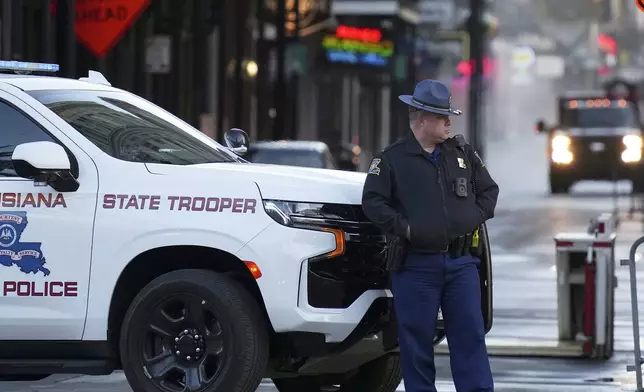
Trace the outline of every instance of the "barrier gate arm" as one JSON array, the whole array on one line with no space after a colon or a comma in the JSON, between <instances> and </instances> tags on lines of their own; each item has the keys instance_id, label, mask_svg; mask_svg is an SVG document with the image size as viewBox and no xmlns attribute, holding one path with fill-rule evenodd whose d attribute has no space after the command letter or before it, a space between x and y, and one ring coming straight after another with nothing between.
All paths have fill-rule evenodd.
<instances>
[{"instance_id":1,"label":"barrier gate arm","mask_svg":"<svg viewBox=\"0 0 644 392\"><path fill-rule=\"evenodd\" d=\"M644 360L641 356L640 343L639 316L636 271L635 257L637 248L644 243L644 236L636 240L631 247L629 254L629 259L620 260L620 265L629 267L631 294L631 301L634 343L634 365L627 365L627 372L636 371L637 392L644 391L642 384L642 370L641 366L644 362Z\"/></svg>"},{"instance_id":2,"label":"barrier gate arm","mask_svg":"<svg viewBox=\"0 0 644 392\"><path fill-rule=\"evenodd\" d=\"M584 329L589 329L590 333L586 336L594 336L595 344L600 345L606 344L606 320L608 309L604 306L598 306L599 301L603 301L607 295L607 287L605 283L608 279L609 260L605 260L601 263L600 256L595 254L595 241L589 244L586 258L585 275L587 280L585 289L587 294L585 303L587 322L588 326ZM602 227L602 222L598 219L592 219L589 224L588 233L594 236L596 240L603 231L606 231L606 227Z\"/></svg>"}]
</instances>

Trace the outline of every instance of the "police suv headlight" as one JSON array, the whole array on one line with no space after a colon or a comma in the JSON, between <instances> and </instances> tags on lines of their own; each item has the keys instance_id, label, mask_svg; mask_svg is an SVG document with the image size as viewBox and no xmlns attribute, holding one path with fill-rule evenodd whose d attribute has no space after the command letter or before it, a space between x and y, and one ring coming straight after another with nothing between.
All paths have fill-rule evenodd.
<instances>
[{"instance_id":1,"label":"police suv headlight","mask_svg":"<svg viewBox=\"0 0 644 392\"><path fill-rule=\"evenodd\" d=\"M266 212L270 217L278 223L289 227L313 230L325 231L333 234L335 238L336 248L329 252L315 257L313 260L326 259L345 254L346 244L346 234L342 227L345 222L350 222L347 218L330 211L324 204L273 200L264 200L263 205Z\"/></svg>"},{"instance_id":2,"label":"police suv headlight","mask_svg":"<svg viewBox=\"0 0 644 392\"><path fill-rule=\"evenodd\" d=\"M326 225L338 220L344 220L344 218L330 211L326 211L323 204L313 203L284 201L272 200L264 200L263 203L266 213L277 222L285 226L305 228L315 228Z\"/></svg>"}]
</instances>

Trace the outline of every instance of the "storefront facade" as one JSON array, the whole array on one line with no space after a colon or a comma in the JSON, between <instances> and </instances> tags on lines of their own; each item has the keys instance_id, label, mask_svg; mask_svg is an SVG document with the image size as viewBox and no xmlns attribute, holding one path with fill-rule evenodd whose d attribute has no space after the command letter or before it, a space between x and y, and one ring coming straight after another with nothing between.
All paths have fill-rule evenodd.
<instances>
[{"instance_id":1,"label":"storefront facade","mask_svg":"<svg viewBox=\"0 0 644 392\"><path fill-rule=\"evenodd\" d=\"M186 1L164 0L34 0L21 2L5 1L0 11L2 23L2 59L57 63L61 66L60 76L78 78L87 75L88 70L98 70L115 86L142 96L171 112L218 140L227 129L238 127L247 130L253 140L297 136L300 122L311 121L297 113L312 111L301 103L299 91L307 91L307 69L300 67L294 73L292 57L304 52L311 41L320 42L317 34L328 21L328 0L300 0L297 13L294 0L196 0ZM274 112L280 109L280 124L273 125ZM278 18L281 5L284 17ZM284 25L282 31L275 27Z\"/></svg>"},{"instance_id":2,"label":"storefront facade","mask_svg":"<svg viewBox=\"0 0 644 392\"><path fill-rule=\"evenodd\" d=\"M336 148L343 143L359 144L365 156L371 156L408 130L407 109L396 99L398 95L412 91L415 83L414 54L414 29L419 17L415 1L401 0L359 1L332 0L195 0L186 2L170 0L35 0L27 2L4 2L0 14L2 21L2 59L59 63L61 76L77 78L87 75L88 70L98 70L115 86L142 96L170 111L217 140L231 127L245 128L253 140L278 139L319 139Z\"/></svg>"},{"instance_id":3,"label":"storefront facade","mask_svg":"<svg viewBox=\"0 0 644 392\"><path fill-rule=\"evenodd\" d=\"M331 13L338 24L328 30L322 39L314 70L317 101L317 127L308 137L320 139L336 149L344 142L360 145L362 158L359 169L365 170L372 156L408 131L408 115L406 107L397 99L398 95L413 91L415 79L414 59L414 28L419 19L415 2L393 1L354 1L334 0Z\"/></svg>"}]
</instances>

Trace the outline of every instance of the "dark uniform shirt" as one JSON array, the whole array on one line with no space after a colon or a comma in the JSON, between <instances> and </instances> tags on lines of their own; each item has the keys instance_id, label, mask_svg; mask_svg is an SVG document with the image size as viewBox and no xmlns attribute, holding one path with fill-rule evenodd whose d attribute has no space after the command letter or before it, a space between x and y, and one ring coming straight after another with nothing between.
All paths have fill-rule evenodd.
<instances>
[{"instance_id":1,"label":"dark uniform shirt","mask_svg":"<svg viewBox=\"0 0 644 392\"><path fill-rule=\"evenodd\" d=\"M367 217L385 233L404 237L410 227L410 251L421 252L437 252L445 250L451 242L461 236L471 233L481 224L494 216L499 190L498 186L492 178L478 154L466 143L461 150L453 137L438 146L432 154L423 150L411 131L405 138L389 146L372 161L363 190L362 208ZM456 192L457 178L465 178L467 182L467 197L459 197Z\"/></svg>"}]
</instances>

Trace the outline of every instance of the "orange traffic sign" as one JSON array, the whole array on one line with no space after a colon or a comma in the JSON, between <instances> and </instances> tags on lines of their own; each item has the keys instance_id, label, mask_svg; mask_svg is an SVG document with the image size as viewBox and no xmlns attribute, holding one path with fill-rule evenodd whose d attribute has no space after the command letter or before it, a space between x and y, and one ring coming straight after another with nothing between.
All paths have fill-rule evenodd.
<instances>
[{"instance_id":1,"label":"orange traffic sign","mask_svg":"<svg viewBox=\"0 0 644 392\"><path fill-rule=\"evenodd\" d=\"M88 49L98 57L103 57L112 49L125 33L146 9L151 0L75 0L75 32L78 40L84 44ZM57 0L52 0L49 10L55 15L57 11Z\"/></svg>"},{"instance_id":2,"label":"orange traffic sign","mask_svg":"<svg viewBox=\"0 0 644 392\"><path fill-rule=\"evenodd\" d=\"M103 57L108 51L112 49L130 27L139 17L149 4L150 0L76 0L76 14L75 31L77 35L77 39L81 42L98 57Z\"/></svg>"}]
</instances>

